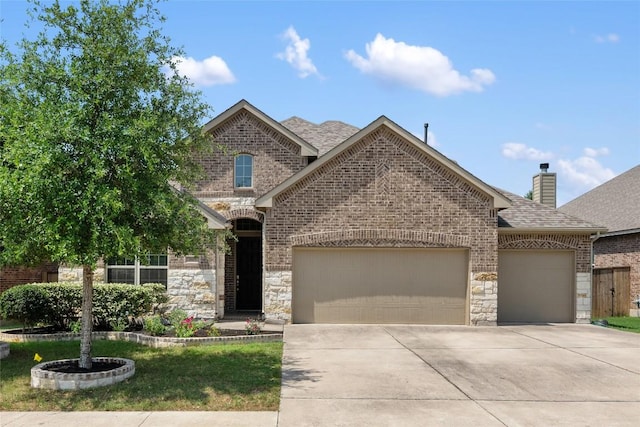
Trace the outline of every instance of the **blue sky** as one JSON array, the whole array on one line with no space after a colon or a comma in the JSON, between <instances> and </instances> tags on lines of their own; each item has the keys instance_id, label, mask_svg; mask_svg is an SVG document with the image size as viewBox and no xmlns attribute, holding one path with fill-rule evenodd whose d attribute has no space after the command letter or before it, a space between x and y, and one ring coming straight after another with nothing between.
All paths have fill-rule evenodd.
<instances>
[{"instance_id":1,"label":"blue sky","mask_svg":"<svg viewBox=\"0 0 640 427\"><path fill-rule=\"evenodd\" d=\"M362 128L383 114L417 136L423 137L425 121L429 123L429 141L435 148L487 183L523 195L531 188L531 180L541 162L550 162L550 171L558 173L558 201L560 205L640 163L640 1L593 1L454 1L450 2L368 1L171 1L160 5L167 18L163 32L186 51L180 68L202 92L216 115L243 98L279 122L294 115L319 124L326 120L340 120ZM24 1L1 0L2 38L12 43L22 35L26 5Z\"/></svg>"}]
</instances>

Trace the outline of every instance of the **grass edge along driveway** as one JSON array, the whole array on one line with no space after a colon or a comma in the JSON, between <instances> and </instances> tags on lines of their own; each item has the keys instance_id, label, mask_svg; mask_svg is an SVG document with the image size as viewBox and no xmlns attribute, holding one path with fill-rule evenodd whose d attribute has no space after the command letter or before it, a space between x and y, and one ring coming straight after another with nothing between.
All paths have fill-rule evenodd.
<instances>
[{"instance_id":1,"label":"grass edge along driveway","mask_svg":"<svg viewBox=\"0 0 640 427\"><path fill-rule=\"evenodd\" d=\"M129 342L95 340L93 344L93 357L108 356L132 359L136 364L136 372L133 377L121 383L111 386L75 391L53 391L30 388L30 369L37 363L34 359L36 352L46 361L79 357L79 341L10 343L10 355L0 362L0 411L179 411L272 411L278 409L280 398L282 347L280 342L194 346L156 349Z\"/></svg>"}]
</instances>

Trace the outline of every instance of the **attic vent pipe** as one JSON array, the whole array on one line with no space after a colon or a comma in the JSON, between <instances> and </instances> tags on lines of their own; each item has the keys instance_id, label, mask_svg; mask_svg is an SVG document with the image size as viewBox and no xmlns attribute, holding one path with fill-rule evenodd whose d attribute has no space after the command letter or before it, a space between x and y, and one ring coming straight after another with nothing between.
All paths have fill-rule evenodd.
<instances>
[{"instance_id":1,"label":"attic vent pipe","mask_svg":"<svg viewBox=\"0 0 640 427\"><path fill-rule=\"evenodd\" d=\"M424 130L424 143L427 144L428 144L428 129L429 125L430 124L426 123L424 125L425 132Z\"/></svg>"}]
</instances>

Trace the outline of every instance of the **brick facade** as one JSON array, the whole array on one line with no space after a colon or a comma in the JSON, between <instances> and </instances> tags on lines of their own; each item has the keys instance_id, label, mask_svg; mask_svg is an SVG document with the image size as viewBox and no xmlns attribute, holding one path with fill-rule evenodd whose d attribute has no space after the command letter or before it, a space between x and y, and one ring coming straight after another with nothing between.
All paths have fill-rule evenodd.
<instances>
[{"instance_id":1,"label":"brick facade","mask_svg":"<svg viewBox=\"0 0 640 427\"><path fill-rule=\"evenodd\" d=\"M267 210L265 221L265 270L290 270L293 244L357 246L469 247L473 272L497 271L497 219L493 216L490 197L480 192L389 130L381 130L371 134L305 177L296 184L275 198L273 208Z\"/></svg>"},{"instance_id":2,"label":"brick facade","mask_svg":"<svg viewBox=\"0 0 640 427\"><path fill-rule=\"evenodd\" d=\"M301 155L301 147L273 129L246 111L242 111L232 117L220 126L211 131L214 140L225 147L225 152L217 152L199 160L204 170L205 178L197 183L193 194L202 199L233 197L257 197L270 190L282 181L300 170L307 165L307 159ZM253 166L254 183L252 189L234 189L234 159L236 154L250 154L254 157Z\"/></svg>"},{"instance_id":3,"label":"brick facade","mask_svg":"<svg viewBox=\"0 0 640 427\"><path fill-rule=\"evenodd\" d=\"M595 268L618 267L630 267L630 282L631 302L640 296L640 233L601 237L594 242L594 260ZM637 309L637 305L632 303L629 309Z\"/></svg>"},{"instance_id":4,"label":"brick facade","mask_svg":"<svg viewBox=\"0 0 640 427\"><path fill-rule=\"evenodd\" d=\"M57 281L58 264L48 263L35 267L5 267L0 270L0 293L16 285L31 283L40 283L50 281Z\"/></svg>"}]
</instances>

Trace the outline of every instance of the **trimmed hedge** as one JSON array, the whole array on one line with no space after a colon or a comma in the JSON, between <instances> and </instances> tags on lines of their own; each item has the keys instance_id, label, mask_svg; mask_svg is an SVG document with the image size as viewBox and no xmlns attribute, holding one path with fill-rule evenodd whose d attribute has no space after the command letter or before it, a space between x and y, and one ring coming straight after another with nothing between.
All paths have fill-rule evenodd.
<instances>
[{"instance_id":1,"label":"trimmed hedge","mask_svg":"<svg viewBox=\"0 0 640 427\"><path fill-rule=\"evenodd\" d=\"M24 327L32 327L38 324L48 324L59 330L70 330L71 323L76 321L81 315L82 293L82 283L44 283L42 284L31 284L15 286L0 294L0 316L5 319L12 319L22 322ZM158 305L167 301L164 284L147 284L140 286L124 284L107 284L99 283L94 285L93 302L93 319L94 327L98 330L108 330L113 329L115 325L128 325L136 318L154 311Z\"/></svg>"}]
</instances>

